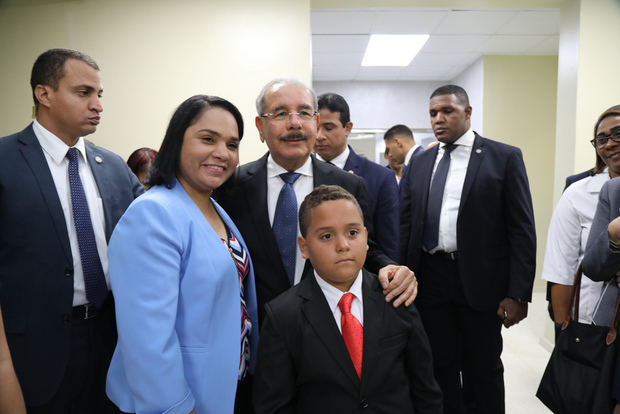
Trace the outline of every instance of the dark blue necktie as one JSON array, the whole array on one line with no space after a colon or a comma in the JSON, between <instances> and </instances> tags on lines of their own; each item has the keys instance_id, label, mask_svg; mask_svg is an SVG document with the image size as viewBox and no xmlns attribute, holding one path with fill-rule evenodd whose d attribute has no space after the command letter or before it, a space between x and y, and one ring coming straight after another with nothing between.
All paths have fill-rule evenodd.
<instances>
[{"instance_id":1,"label":"dark blue necktie","mask_svg":"<svg viewBox=\"0 0 620 414\"><path fill-rule=\"evenodd\" d=\"M280 177L285 183L281 190L277 201L272 228L285 270L291 286L294 284L296 255L297 219L297 201L293 185L301 174L289 172L280 174Z\"/></svg>"},{"instance_id":2,"label":"dark blue necktie","mask_svg":"<svg viewBox=\"0 0 620 414\"><path fill-rule=\"evenodd\" d=\"M426 251L430 251L435 248L438 244L439 223L442 203L446 180L449 169L451 159L450 155L451 151L455 149L457 145L449 144L444 147L444 153L437 167L433 177L429 193L425 220L424 224L423 245Z\"/></svg>"},{"instance_id":3,"label":"dark blue necktie","mask_svg":"<svg viewBox=\"0 0 620 414\"><path fill-rule=\"evenodd\" d=\"M79 151L75 148L70 148L67 153L67 157L69 161L68 171L71 194L73 216L77 237L85 285L86 295L89 302L100 308L104 301L108 291L100 259L98 253L88 205L82 184L79 174L78 163Z\"/></svg>"}]
</instances>

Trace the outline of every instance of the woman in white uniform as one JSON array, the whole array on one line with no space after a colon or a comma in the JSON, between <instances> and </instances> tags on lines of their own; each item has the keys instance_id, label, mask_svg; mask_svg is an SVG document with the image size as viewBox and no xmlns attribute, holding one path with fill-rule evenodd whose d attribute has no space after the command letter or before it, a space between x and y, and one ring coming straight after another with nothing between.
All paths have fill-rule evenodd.
<instances>
[{"instance_id":1,"label":"woman in white uniform","mask_svg":"<svg viewBox=\"0 0 620 414\"><path fill-rule=\"evenodd\" d=\"M594 128L594 138L590 141L595 149L597 160L596 166L589 176L570 185L563 194L555 209L550 223L542 275L543 279L553 283L551 290L551 298L555 322L560 323L568 319L570 311L569 307L574 276L583 256L590 228L598 200L598 195L603 184L611 178L620 176L620 143L600 133L620 125L620 105L616 105L603 112L599 117ZM579 321L583 323L592 323L595 307L601 295L603 282L594 282L584 275L581 286Z\"/></svg>"}]
</instances>

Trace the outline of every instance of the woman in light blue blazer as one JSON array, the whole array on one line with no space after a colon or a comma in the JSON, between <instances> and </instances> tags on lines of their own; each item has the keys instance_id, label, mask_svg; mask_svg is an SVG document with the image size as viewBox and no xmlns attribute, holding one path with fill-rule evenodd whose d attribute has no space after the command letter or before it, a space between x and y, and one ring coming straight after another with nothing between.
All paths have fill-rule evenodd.
<instances>
[{"instance_id":1,"label":"woman in light blue blazer","mask_svg":"<svg viewBox=\"0 0 620 414\"><path fill-rule=\"evenodd\" d=\"M146 181L152 188L133 202L117 225L109 243L110 278L115 301L119 339L107 376L107 395L125 413L230 413L234 411L237 387L254 367L258 334L254 277L246 246L238 230L223 209L210 198L211 192L230 177L238 162L238 147L243 134L243 120L237 108L225 99L198 94L182 103L172 117L158 155Z\"/></svg>"}]
</instances>

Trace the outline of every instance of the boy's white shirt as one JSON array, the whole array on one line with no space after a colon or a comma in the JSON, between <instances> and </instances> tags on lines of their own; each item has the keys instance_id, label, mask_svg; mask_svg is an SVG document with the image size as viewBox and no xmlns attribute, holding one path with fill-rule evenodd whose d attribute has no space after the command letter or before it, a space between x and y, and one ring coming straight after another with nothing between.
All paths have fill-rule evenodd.
<instances>
[{"instance_id":1,"label":"boy's white shirt","mask_svg":"<svg viewBox=\"0 0 620 414\"><path fill-rule=\"evenodd\" d=\"M342 332L341 325L341 313L338 304L342 296L346 293L352 293L354 296L351 306L351 314L356 317L363 327L363 309L362 286L362 270L360 270L348 292L343 292L327 282L317 274L315 269L314 275L317 282L323 293L332 312L339 330Z\"/></svg>"}]
</instances>

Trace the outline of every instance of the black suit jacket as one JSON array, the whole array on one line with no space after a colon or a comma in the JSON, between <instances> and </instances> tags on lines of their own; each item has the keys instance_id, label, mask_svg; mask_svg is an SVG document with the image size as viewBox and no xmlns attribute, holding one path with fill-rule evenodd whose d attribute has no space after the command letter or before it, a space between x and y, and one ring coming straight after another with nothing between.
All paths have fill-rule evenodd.
<instances>
[{"instance_id":1,"label":"black suit jacket","mask_svg":"<svg viewBox=\"0 0 620 414\"><path fill-rule=\"evenodd\" d=\"M266 319L262 327L257 369L254 381L254 400L257 414L278 413L442 413L441 392L433 376L431 351L419 314L414 305L395 308L384 300L376 275L363 271L364 341L363 347L362 378L358 378L345 344L325 297L312 274L308 274L300 283L266 305Z\"/></svg>"},{"instance_id":2,"label":"black suit jacket","mask_svg":"<svg viewBox=\"0 0 620 414\"><path fill-rule=\"evenodd\" d=\"M401 179L399 183L399 196L402 197L403 189L406 187L407 177L416 156L425 151L423 146L418 146L414 151L408 163L404 167L401 175Z\"/></svg>"},{"instance_id":3,"label":"black suit jacket","mask_svg":"<svg viewBox=\"0 0 620 414\"><path fill-rule=\"evenodd\" d=\"M261 321L264 315L264 304L271 300L290 287L289 283L269 220L267 204L267 153L259 159L239 167L231 178L214 193L215 199L225 210L235 223L245 240L252 258L255 275L259 317ZM367 213L367 198L365 185L362 179L353 174L347 173L336 167L318 160L312 155L314 187L324 184L340 185L355 196L363 211L366 226L372 236L372 228ZM365 266L375 273L382 267L393 262L379 250L373 242L369 239L369 250Z\"/></svg>"},{"instance_id":4,"label":"black suit jacket","mask_svg":"<svg viewBox=\"0 0 620 414\"><path fill-rule=\"evenodd\" d=\"M73 298L73 262L65 220L58 195L42 149L30 125L21 132L0 139L0 299L7 337L16 371L27 405L39 405L45 403L54 395L63 376L69 358L72 304ZM86 143L86 152L103 204L107 238L109 238L115 225L132 200L145 190L120 157L102 148ZM116 340L113 307L109 299L95 322L108 332L104 337L110 357Z\"/></svg>"},{"instance_id":5,"label":"black suit jacket","mask_svg":"<svg viewBox=\"0 0 620 414\"><path fill-rule=\"evenodd\" d=\"M368 214L372 221L375 241L382 251L393 260L397 261L399 252L399 221L398 208L399 190L394 173L378 164L356 153L349 146L350 152L343 169L348 172L352 172L364 179L368 195Z\"/></svg>"},{"instance_id":6,"label":"black suit jacket","mask_svg":"<svg viewBox=\"0 0 620 414\"><path fill-rule=\"evenodd\" d=\"M530 190L521 152L518 148L484 138L476 134L463 187L457 221L458 268L465 295L469 305L478 310L496 310L500 301L506 297L530 300L535 272L536 238ZM409 267L417 273L422 247L423 231L431 176L439 145L417 155L401 201L401 256ZM417 274L420 285L420 299L424 300L424 281L421 274Z\"/></svg>"}]
</instances>

